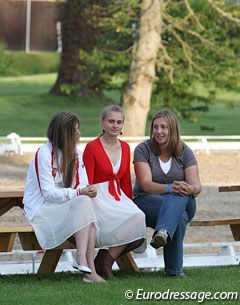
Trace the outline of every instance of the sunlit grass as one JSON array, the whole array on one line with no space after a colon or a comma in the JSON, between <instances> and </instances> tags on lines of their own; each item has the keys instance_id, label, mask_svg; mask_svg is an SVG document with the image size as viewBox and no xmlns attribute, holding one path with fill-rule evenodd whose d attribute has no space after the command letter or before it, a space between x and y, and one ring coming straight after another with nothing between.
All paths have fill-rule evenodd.
<instances>
[{"instance_id":1,"label":"sunlit grass","mask_svg":"<svg viewBox=\"0 0 240 305\"><path fill-rule=\"evenodd\" d=\"M187 304L191 305L200 303L213 305L218 304L238 304L239 300L229 300L213 299L203 301L203 292L209 292L213 296L215 292L237 292L240 297L240 273L239 266L226 266L224 267L190 268L185 270L188 277L186 279L170 278L166 277L163 271L133 273L135 272L117 272L117 276L116 280L111 280L106 283L96 284L87 284L82 282L82 275L77 273L58 273L46 275L22 275L0 276L1 305L43 305L47 304L52 305L104 305L157 304ZM176 299L169 294L185 293L187 292L192 296L192 300ZM162 299L147 298L148 292L158 293L155 296L165 293ZM131 290L133 294L132 298L128 300L125 296L126 290ZM137 295L138 291L145 292L145 298L137 299Z\"/></svg>"},{"instance_id":2,"label":"sunlit grass","mask_svg":"<svg viewBox=\"0 0 240 305\"><path fill-rule=\"evenodd\" d=\"M0 77L0 135L3 136L11 132L16 132L22 136L45 136L47 126L51 117L55 112L62 111L69 111L74 112L81 118L81 128L82 136L95 136L99 134L100 130L100 116L103 108L110 103L119 103L120 99L120 92L116 90L106 92L107 99L98 96L78 97L61 97L51 96L49 92L57 77L56 73L42 74L29 76L13 77ZM220 89L217 93L216 104L211 106L208 112L198 113L198 118L195 122L191 122L185 119L179 118L182 135L240 135L240 129L239 121L240 113L240 93L228 92ZM198 94L205 95L204 87L198 85ZM149 133L149 127L150 121L148 120L146 131L147 136ZM206 131L202 130L203 125L211 130Z\"/></svg>"}]
</instances>

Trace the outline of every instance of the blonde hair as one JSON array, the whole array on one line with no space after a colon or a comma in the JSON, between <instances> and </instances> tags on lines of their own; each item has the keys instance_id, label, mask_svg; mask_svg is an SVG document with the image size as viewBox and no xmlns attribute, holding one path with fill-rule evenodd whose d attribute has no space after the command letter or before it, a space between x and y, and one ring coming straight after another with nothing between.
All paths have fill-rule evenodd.
<instances>
[{"instance_id":1,"label":"blonde hair","mask_svg":"<svg viewBox=\"0 0 240 305\"><path fill-rule=\"evenodd\" d=\"M119 105L110 105L108 106L107 107L103 109L101 116L101 120L103 121L107 116L109 112L117 112L122 114L123 116L123 122L125 118L123 110ZM103 135L105 131L103 130L101 134L98 136L102 136Z\"/></svg>"}]
</instances>

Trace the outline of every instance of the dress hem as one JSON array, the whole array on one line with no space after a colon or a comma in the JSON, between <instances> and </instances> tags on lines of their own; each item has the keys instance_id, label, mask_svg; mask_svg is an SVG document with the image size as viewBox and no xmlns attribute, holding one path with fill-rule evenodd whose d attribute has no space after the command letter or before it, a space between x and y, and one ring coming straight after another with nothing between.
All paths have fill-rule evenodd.
<instances>
[{"instance_id":1,"label":"dress hem","mask_svg":"<svg viewBox=\"0 0 240 305\"><path fill-rule=\"evenodd\" d=\"M107 245L96 247L96 249L100 249L107 248L115 247L119 246L126 245L135 241L142 239L146 239L147 237L145 236L143 237L135 238L135 239L128 241L112 245Z\"/></svg>"},{"instance_id":2,"label":"dress hem","mask_svg":"<svg viewBox=\"0 0 240 305\"><path fill-rule=\"evenodd\" d=\"M67 239L74 235L77 232L88 226L89 224L93 223L95 225L96 231L96 232L98 231L97 220L96 221L92 221L88 223L82 227L77 229L72 233L69 235L62 241L58 243L51 247L42 247L39 241L38 241L40 245L43 250L50 250L55 248L59 246L66 241L67 241ZM33 229L34 229L34 225L30 223L33 227ZM35 229L34 232L36 235L35 231ZM37 235L36 236L37 238ZM96 237L97 239L97 236Z\"/></svg>"}]
</instances>

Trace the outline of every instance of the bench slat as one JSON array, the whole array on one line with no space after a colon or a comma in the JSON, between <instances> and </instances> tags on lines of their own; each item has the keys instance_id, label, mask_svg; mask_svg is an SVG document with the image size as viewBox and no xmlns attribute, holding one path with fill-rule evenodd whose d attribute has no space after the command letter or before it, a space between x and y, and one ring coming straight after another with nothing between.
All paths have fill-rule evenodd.
<instances>
[{"instance_id":1,"label":"bench slat","mask_svg":"<svg viewBox=\"0 0 240 305\"><path fill-rule=\"evenodd\" d=\"M220 186L219 188L219 192L229 192L236 191L240 191L240 185L236 185L232 186Z\"/></svg>"},{"instance_id":2,"label":"bench slat","mask_svg":"<svg viewBox=\"0 0 240 305\"><path fill-rule=\"evenodd\" d=\"M0 191L0 198L17 198L21 197L22 199L24 192L25 191Z\"/></svg>"},{"instance_id":3,"label":"bench slat","mask_svg":"<svg viewBox=\"0 0 240 305\"><path fill-rule=\"evenodd\" d=\"M195 220L190 222L190 226L209 226L226 225L240 225L240 219L223 219L219 220Z\"/></svg>"},{"instance_id":4,"label":"bench slat","mask_svg":"<svg viewBox=\"0 0 240 305\"><path fill-rule=\"evenodd\" d=\"M20 225L10 226L6 225L4 226L0 226L0 233L10 233L27 232L33 232L33 229L31 225Z\"/></svg>"}]
</instances>

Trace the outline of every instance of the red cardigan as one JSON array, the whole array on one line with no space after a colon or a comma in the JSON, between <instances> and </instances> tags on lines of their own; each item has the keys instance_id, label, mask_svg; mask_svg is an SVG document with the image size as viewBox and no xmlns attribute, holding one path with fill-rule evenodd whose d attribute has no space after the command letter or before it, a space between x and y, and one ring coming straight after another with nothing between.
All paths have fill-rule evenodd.
<instances>
[{"instance_id":1,"label":"red cardigan","mask_svg":"<svg viewBox=\"0 0 240 305\"><path fill-rule=\"evenodd\" d=\"M90 185L91 184L95 184L103 182L109 181L109 193L118 201L120 200L119 195L121 195L120 187L126 195L132 200L132 189L130 173L130 150L129 146L126 142L119 140L121 144L122 150L122 154L121 163L118 173L114 174L111 161L109 159L101 143L100 138L95 139L87 144L83 154L83 161L85 165ZM114 185L115 180L117 184L117 191Z\"/></svg>"}]
</instances>

